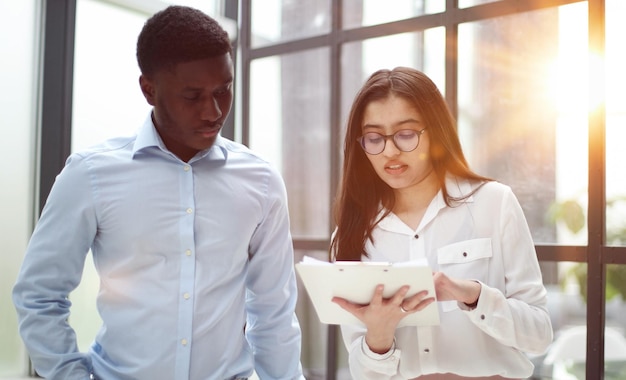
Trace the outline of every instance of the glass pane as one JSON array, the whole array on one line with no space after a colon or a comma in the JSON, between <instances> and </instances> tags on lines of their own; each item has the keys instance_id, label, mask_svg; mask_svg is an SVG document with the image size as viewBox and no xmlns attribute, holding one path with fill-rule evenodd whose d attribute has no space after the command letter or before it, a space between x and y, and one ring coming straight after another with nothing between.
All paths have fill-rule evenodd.
<instances>
[{"instance_id":1,"label":"glass pane","mask_svg":"<svg viewBox=\"0 0 626 380\"><path fill-rule=\"evenodd\" d=\"M607 196L606 225L607 245L626 246L626 177L624 173L624 162L626 162L626 152L623 145L626 140L626 105L624 101L626 88L626 54L623 48L623 37L626 33L626 26L623 21L626 16L626 2L619 0L606 0L606 43L605 47L606 97L606 128ZM606 307L605 356L605 379L626 379L626 307L626 265L609 264L607 268L606 285L607 302Z\"/></svg>"},{"instance_id":2,"label":"glass pane","mask_svg":"<svg viewBox=\"0 0 626 380\"><path fill-rule=\"evenodd\" d=\"M543 378L585 380L586 346L586 302L587 264L581 263L560 262L560 285L548 285L548 306L555 334L555 341L541 360L536 360L535 365L539 364L536 374ZM620 380L626 378L626 320L624 316L626 312L626 265L609 264L607 268L606 293L605 357L605 380Z\"/></svg>"},{"instance_id":3,"label":"glass pane","mask_svg":"<svg viewBox=\"0 0 626 380\"><path fill-rule=\"evenodd\" d=\"M626 318L624 317L626 314L626 265L610 264L607 265L606 282L606 315L605 338L605 380L611 380L626 379Z\"/></svg>"},{"instance_id":4,"label":"glass pane","mask_svg":"<svg viewBox=\"0 0 626 380\"><path fill-rule=\"evenodd\" d=\"M288 193L292 233L295 238L329 238L330 143L329 102L329 50L324 48L304 52L255 60L251 63L250 104L250 147L280 168L286 183Z\"/></svg>"},{"instance_id":5,"label":"glass pane","mask_svg":"<svg viewBox=\"0 0 626 380\"><path fill-rule=\"evenodd\" d=\"M0 243L2 259L0 270L0 376L15 376L26 375L28 370L27 356L18 333L16 312L12 302L11 293L32 230L33 206L33 176L35 164L35 140L36 109L35 76L38 58L35 54L38 40L37 31L37 8L40 1L30 0L0 2L0 50L4 54L1 62L0 79L2 86L0 93L0 113L2 120L0 127L3 137L0 141L0 171L3 177L0 189Z\"/></svg>"},{"instance_id":6,"label":"glass pane","mask_svg":"<svg viewBox=\"0 0 626 380\"><path fill-rule=\"evenodd\" d=\"M555 339L546 354L532 358L535 365L534 379L585 379L586 337L586 297L587 265L583 263L559 262L559 284L547 285L548 295L548 309L551 319L555 335ZM582 377L575 377L582 368Z\"/></svg>"},{"instance_id":7,"label":"glass pane","mask_svg":"<svg viewBox=\"0 0 626 380\"><path fill-rule=\"evenodd\" d=\"M160 0L157 4L160 2L168 3L165 5L171 5L169 4L178 5L183 5L193 7L202 11L212 16L216 14L220 13L220 6L223 0ZM165 6L160 4L158 5L163 7Z\"/></svg>"},{"instance_id":8,"label":"glass pane","mask_svg":"<svg viewBox=\"0 0 626 380\"><path fill-rule=\"evenodd\" d=\"M344 0L342 16L343 27L347 29L363 26L368 26L406 19L422 15L443 12L445 9L445 1L437 0L423 0L419 1L411 0L394 0L392 7L388 2L377 0Z\"/></svg>"},{"instance_id":9,"label":"glass pane","mask_svg":"<svg viewBox=\"0 0 626 380\"><path fill-rule=\"evenodd\" d=\"M251 0L251 43L252 47L257 47L324 34L329 32L331 27L331 19L330 14L331 0L286 1L276 0Z\"/></svg>"},{"instance_id":10,"label":"glass pane","mask_svg":"<svg viewBox=\"0 0 626 380\"><path fill-rule=\"evenodd\" d=\"M138 80L140 74L135 55L136 39L148 16L96 0L81 0L77 2L73 99L72 150L77 151L111 137L130 134L139 128L148 114L150 108L140 90ZM73 303L70 320L77 334L79 348L84 352L88 349L101 323L96 307L96 299L99 283L90 253L87 257L82 282L71 296ZM115 28L110 28L110 20L115 20Z\"/></svg>"},{"instance_id":11,"label":"glass pane","mask_svg":"<svg viewBox=\"0 0 626 380\"><path fill-rule=\"evenodd\" d=\"M136 39L148 16L96 0L79 0L77 4L74 71L72 137L72 150L77 151L108 138L133 132L141 125L151 109L140 91L138 78L140 74L136 59ZM110 20L115 20L116 28L110 28Z\"/></svg>"},{"instance_id":12,"label":"glass pane","mask_svg":"<svg viewBox=\"0 0 626 380\"><path fill-rule=\"evenodd\" d=\"M606 4L606 50L605 54L606 72L606 110L607 194L607 222L606 227L607 245L626 246L626 177L624 167L626 160L626 151L623 146L626 139L626 88L626 52L623 47L623 37L626 33L626 26L623 21L626 17L626 2L619 0L608 0Z\"/></svg>"},{"instance_id":13,"label":"glass pane","mask_svg":"<svg viewBox=\"0 0 626 380\"><path fill-rule=\"evenodd\" d=\"M465 8L478 5L494 2L499 1L501 0L458 0L458 7L461 8Z\"/></svg>"},{"instance_id":14,"label":"glass pane","mask_svg":"<svg viewBox=\"0 0 626 380\"><path fill-rule=\"evenodd\" d=\"M328 326L321 323L310 298L299 276L297 280L298 290L298 299L296 307L296 314L300 323L302 331L302 345L301 360L305 377L309 380L321 380L327 378L326 374L327 370L326 360L328 348ZM328 258L328 252L324 251L309 251L295 250L294 262L300 262L304 256L307 256L326 261Z\"/></svg>"},{"instance_id":15,"label":"glass pane","mask_svg":"<svg viewBox=\"0 0 626 380\"><path fill-rule=\"evenodd\" d=\"M553 243L572 245L585 245L587 238L586 224L588 127L586 75L588 66L587 3L569 5L459 25L459 64L458 117L459 131L466 155L474 170L511 186L524 210L536 244Z\"/></svg>"},{"instance_id":16,"label":"glass pane","mask_svg":"<svg viewBox=\"0 0 626 380\"><path fill-rule=\"evenodd\" d=\"M404 66L416 68L427 74L435 83L443 94L445 87L445 28L440 27L418 32L406 33L348 43L343 46L341 62L342 78L341 92L342 128L345 128L350 107L356 93L365 81L371 74L380 69L391 69L398 66Z\"/></svg>"}]
</instances>

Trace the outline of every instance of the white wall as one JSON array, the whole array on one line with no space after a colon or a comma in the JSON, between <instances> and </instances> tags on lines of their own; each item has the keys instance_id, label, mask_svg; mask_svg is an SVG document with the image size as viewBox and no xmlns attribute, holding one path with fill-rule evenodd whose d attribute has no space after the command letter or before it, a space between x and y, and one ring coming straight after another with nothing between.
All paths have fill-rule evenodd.
<instances>
[{"instance_id":1,"label":"white wall","mask_svg":"<svg viewBox=\"0 0 626 380\"><path fill-rule=\"evenodd\" d=\"M36 105L35 97L36 75L36 50L37 0L6 1L0 2L0 75L0 174L2 178L0 192L0 291L0 377L22 375L27 373L27 358L17 331L17 321L10 294L33 226L34 192L35 139Z\"/></svg>"}]
</instances>

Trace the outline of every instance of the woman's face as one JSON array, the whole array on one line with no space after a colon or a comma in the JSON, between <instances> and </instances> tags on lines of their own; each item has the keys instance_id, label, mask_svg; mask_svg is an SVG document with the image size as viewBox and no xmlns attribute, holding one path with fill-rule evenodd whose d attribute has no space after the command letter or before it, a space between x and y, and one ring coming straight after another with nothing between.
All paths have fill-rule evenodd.
<instances>
[{"instance_id":1,"label":"woman's face","mask_svg":"<svg viewBox=\"0 0 626 380\"><path fill-rule=\"evenodd\" d=\"M418 187L421 182L432 172L432 165L429 155L429 142L428 129L423 133L419 134L419 143L416 149L409 152L401 151L393 142L393 138L387 138L383 151L377 155L365 153L378 176L394 190L404 190ZM373 132L383 135L392 135L401 130L409 130L420 132L426 128L420 114L410 102L400 97L392 95L387 98L370 102L365 108L361 128L362 134Z\"/></svg>"}]
</instances>

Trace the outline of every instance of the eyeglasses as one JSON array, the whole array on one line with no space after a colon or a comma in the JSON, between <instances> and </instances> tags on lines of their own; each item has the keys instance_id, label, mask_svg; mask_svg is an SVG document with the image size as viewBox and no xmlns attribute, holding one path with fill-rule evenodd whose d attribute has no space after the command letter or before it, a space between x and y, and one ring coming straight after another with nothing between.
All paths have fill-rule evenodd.
<instances>
[{"instance_id":1,"label":"eyeglasses","mask_svg":"<svg viewBox=\"0 0 626 380\"><path fill-rule=\"evenodd\" d=\"M367 133L357 139L364 151L369 154L374 155L382 153L385 149L387 140L391 138L395 146L402 152L410 152L414 150L418 147L421 135L425 132L426 128L419 131L408 129L400 130L391 135L384 135L374 132Z\"/></svg>"}]
</instances>

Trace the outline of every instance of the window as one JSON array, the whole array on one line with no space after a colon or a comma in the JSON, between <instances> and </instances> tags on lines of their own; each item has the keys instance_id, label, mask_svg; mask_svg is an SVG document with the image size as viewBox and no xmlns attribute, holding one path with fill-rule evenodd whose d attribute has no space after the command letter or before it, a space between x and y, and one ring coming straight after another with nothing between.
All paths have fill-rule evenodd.
<instances>
[{"instance_id":1,"label":"window","mask_svg":"<svg viewBox=\"0 0 626 380\"><path fill-rule=\"evenodd\" d=\"M237 137L280 167L287 185L297 261L304 255L325 258L333 227L330 212L340 174L343 127L354 92L374 69L408 64L424 71L435 80L456 115L464 149L473 167L480 173L492 176L512 186L528 218L549 292L550 311L556 333L573 339L581 349L564 360L558 349L535 359L537 378L565 374L579 378L624 378L624 357L620 355L626 329L626 224L626 182L623 172L626 111L624 101L626 55L622 47L626 2L619 0L549 0L522 2L515 0L460 0L455 9L453 0L398 1L397 7L381 7L378 1L345 1L313 0L304 2L269 0L243 0L239 2L237 101L233 116ZM38 210L36 190L57 174L59 168L35 163L50 154L63 157L71 147L56 139L46 140L38 148L36 111L43 115L41 124L50 124L45 106L49 100L59 100L59 91L43 91L42 107L36 100L37 88L43 86L38 72L39 14L38 2L30 0L0 4L0 48L12 51L12 60L3 60L0 75L6 86L0 105L0 114L6 115L3 169L12 186L3 187L3 224L2 247L11 253L24 251ZM77 27L75 61L58 63L59 73L73 63L75 67L72 146L76 149L106 136L97 133L100 123L114 124L121 118L140 122L147 112L136 84L134 53L127 57L135 38L128 38L155 8L131 11L111 5L120 1L77 0ZM348 379L346 352L335 328L320 324L303 288L297 309L303 332L302 362L308 379ZM119 74L120 83L128 87L130 110L108 109L110 94L94 101L95 109L86 101L84 75L98 81L98 71L106 70L90 59L84 37L90 32L101 38L95 19L83 18L92 11L114 18L130 29L112 44L102 40L101 50ZM20 254L9 254L0 268L0 341L0 377L25 375L29 363L20 343L9 293L20 264ZM77 313L94 313L88 273L84 282L74 295ZM197 5L219 13L232 2L197 0ZM89 340L95 325L78 326L80 339ZM68 123L53 130L57 136L65 134ZM64 6L57 2L48 2L48 11ZM7 36L20 35L19 44Z\"/></svg>"},{"instance_id":2,"label":"window","mask_svg":"<svg viewBox=\"0 0 626 380\"><path fill-rule=\"evenodd\" d=\"M262 0L241 2L241 39L242 88L250 88L249 97L242 99L242 138L256 150L266 146L286 178L295 233L296 261L305 254L324 259L333 225L321 219L315 234L302 231L300 219L332 217L318 208L331 209L340 174L343 130L352 97L368 75L376 69L407 65L420 69L433 78L456 114L462 143L472 168L511 186L521 202L532 231L549 294L550 310L556 334L565 333L571 325L581 326L592 342L569 368L556 361L557 354L531 358L536 365L535 376L552 376L562 371L587 374L587 378L597 378L604 367L601 361L606 359L607 377L618 366L608 350L601 356L597 348L604 336L604 326L615 328L624 339L624 298L612 296L626 281L617 280L626 261L624 226L626 204L624 176L619 174L624 158L622 146L625 114L621 93L626 86L623 73L624 55L616 42L624 32L618 20L624 17L624 5L618 0L520 2L512 0L463 0L454 9L452 1L398 2L394 8L373 1L342 1L342 8L328 6L328 0L308 1L306 7L292 2L274 1L269 9L260 8ZM308 378L317 379L348 378L345 349L337 337L337 328L320 325L304 293L297 312L303 324L304 340L303 362ZM307 143L300 132L291 131L300 116L307 138L317 141L315 151L293 149ZM594 108L605 69L607 78L605 95L606 110ZM606 41L605 60L590 58L588 51ZM307 168L320 164L327 165L294 178L292 166ZM267 100L265 123L259 121L261 100ZM604 209L606 209L606 241L595 238L605 227ZM303 189L316 189L314 197L302 196ZM271 26L271 32L259 33L259 24ZM605 310L601 295L605 286L607 298ZM245 39L246 28L252 28L251 40ZM299 61L298 65L285 64L287 59ZM309 215L310 201L318 206ZM273 140L265 124L270 124Z\"/></svg>"}]
</instances>

